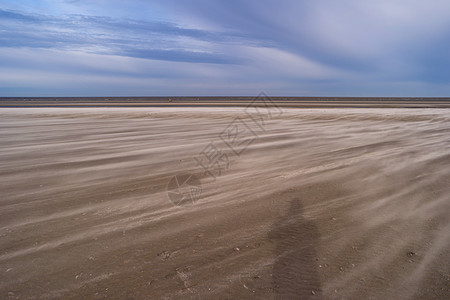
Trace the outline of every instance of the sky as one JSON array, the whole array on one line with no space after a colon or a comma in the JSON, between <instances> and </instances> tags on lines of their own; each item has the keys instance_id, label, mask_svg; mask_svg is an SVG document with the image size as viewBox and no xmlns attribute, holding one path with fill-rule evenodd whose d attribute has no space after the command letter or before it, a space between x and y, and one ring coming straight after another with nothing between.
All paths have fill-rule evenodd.
<instances>
[{"instance_id":1,"label":"sky","mask_svg":"<svg viewBox=\"0 0 450 300\"><path fill-rule=\"evenodd\" d=\"M450 96L450 0L339 0L270 0L4 0L0 0L0 96L56 96L255 96L262 91L272 96L393 96L441 97Z\"/></svg>"}]
</instances>

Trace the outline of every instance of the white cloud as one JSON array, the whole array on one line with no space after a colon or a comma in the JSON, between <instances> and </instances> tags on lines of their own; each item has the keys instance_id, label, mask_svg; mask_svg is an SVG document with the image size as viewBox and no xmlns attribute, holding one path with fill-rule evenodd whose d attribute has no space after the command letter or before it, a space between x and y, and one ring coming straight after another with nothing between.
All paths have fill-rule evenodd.
<instances>
[{"instance_id":1,"label":"white cloud","mask_svg":"<svg viewBox=\"0 0 450 300\"><path fill-rule=\"evenodd\" d=\"M149 2L142 0L132 2L123 0L69 1L18 1L15 7L25 9L24 16L11 17L11 28L17 25L17 34L25 34L19 38L12 32L6 32L4 38L10 42L10 48L0 48L1 88L16 87L33 87L49 91L63 91L63 87L81 93L109 94L111 90L127 95L138 93L152 95L160 93L177 94L256 94L258 89L278 94L293 94L297 93L350 95L361 94L365 86L370 96L387 92L398 94L396 86L407 93L407 88L414 90L419 86L431 94L450 90L444 86L450 79L448 75L450 60L446 38L450 32L450 2L439 0L429 2L398 0L363 1L343 0L338 2L330 0L319 1L212 1L206 0L176 1L170 0ZM39 20L40 27L25 20L27 13L55 13L51 23ZM0 7L14 7L13 1L5 1ZM71 14L78 14L105 17L66 16ZM206 32L186 28L209 28ZM18 48L17 44L34 48ZM71 25L72 20L79 21L77 25ZM154 22L171 20L175 23Z\"/></svg>"}]
</instances>

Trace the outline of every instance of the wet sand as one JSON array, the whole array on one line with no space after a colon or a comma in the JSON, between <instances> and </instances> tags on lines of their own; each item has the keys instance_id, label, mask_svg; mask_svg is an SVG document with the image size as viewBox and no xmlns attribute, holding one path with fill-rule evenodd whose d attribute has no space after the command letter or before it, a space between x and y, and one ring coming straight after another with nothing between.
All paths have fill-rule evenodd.
<instances>
[{"instance_id":1,"label":"wet sand","mask_svg":"<svg viewBox=\"0 0 450 300\"><path fill-rule=\"evenodd\" d=\"M303 109L285 108L261 126L240 107L58 108L1 108L0 114L0 299L418 299L450 299L450 109L363 108ZM195 201L181 206L174 205L167 191L171 178L190 173L201 182L201 193ZM212 143L224 154L226 166L212 176L201 168L195 159ZM254 135L252 139L231 150L221 139L236 119L244 123Z\"/></svg>"}]
</instances>

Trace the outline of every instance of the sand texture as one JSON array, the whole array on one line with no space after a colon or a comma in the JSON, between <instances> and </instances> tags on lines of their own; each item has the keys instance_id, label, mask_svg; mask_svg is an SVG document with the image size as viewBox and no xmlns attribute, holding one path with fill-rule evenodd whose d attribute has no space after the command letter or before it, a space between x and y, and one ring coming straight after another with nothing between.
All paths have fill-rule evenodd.
<instances>
[{"instance_id":1,"label":"sand texture","mask_svg":"<svg viewBox=\"0 0 450 300\"><path fill-rule=\"evenodd\" d=\"M422 299L450 299L450 109L363 108L305 109L284 108L261 122L242 107L58 108L1 108L0 114L0 299ZM193 183L181 192L191 195L176 206L172 201L177 197L169 183L175 176L197 178L198 190ZM196 161L207 154L220 158L222 167L206 171ZM247 136L238 143L227 145L233 128L238 122Z\"/></svg>"}]
</instances>

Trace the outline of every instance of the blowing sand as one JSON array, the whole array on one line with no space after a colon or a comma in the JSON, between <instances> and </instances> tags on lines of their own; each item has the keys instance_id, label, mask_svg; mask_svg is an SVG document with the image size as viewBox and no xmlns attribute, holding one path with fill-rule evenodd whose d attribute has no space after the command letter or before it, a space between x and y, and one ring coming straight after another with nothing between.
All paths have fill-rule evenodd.
<instances>
[{"instance_id":1,"label":"blowing sand","mask_svg":"<svg viewBox=\"0 0 450 300\"><path fill-rule=\"evenodd\" d=\"M282 115L273 116L238 156L221 142L220 135L238 117L249 125L251 121L241 108L172 107L168 108L5 108L0 111L0 299L370 299L450 299L450 109L284 109ZM170 201L167 190L170 179L179 174L193 174L201 183L201 195L194 204L177 206ZM199 166L194 158L206 148L211 141L228 157L227 166L214 179Z\"/></svg>"}]
</instances>

